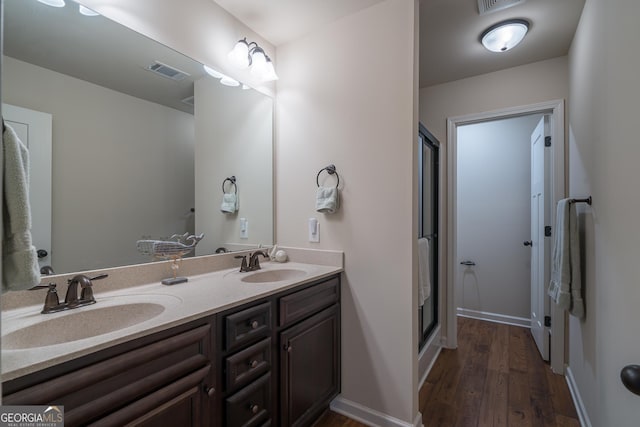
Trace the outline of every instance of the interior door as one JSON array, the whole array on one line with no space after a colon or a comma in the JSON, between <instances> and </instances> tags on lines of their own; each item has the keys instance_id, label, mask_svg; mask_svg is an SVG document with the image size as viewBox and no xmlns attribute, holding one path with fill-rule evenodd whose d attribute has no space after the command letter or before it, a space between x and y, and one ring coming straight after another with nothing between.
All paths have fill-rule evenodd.
<instances>
[{"instance_id":1,"label":"interior door","mask_svg":"<svg viewBox=\"0 0 640 427\"><path fill-rule=\"evenodd\" d=\"M31 206L32 226L32 238L33 244L39 252L39 266L52 265L51 244L51 211L52 207L51 184L52 118L50 114L40 112L7 104L2 104L2 112L5 122L12 127L20 139L27 147L29 151L30 169L29 201ZM41 251L46 251L46 255Z\"/></svg>"},{"instance_id":2,"label":"interior door","mask_svg":"<svg viewBox=\"0 0 640 427\"><path fill-rule=\"evenodd\" d=\"M549 361L549 329L545 324L545 318L549 313L549 299L546 290L549 279L549 263L550 237L545 237L545 225L549 223L549 173L548 175L550 155L545 147L545 138L548 132L548 117L542 117L531 136L531 240L524 244L531 247L531 332L543 359Z\"/></svg>"}]
</instances>

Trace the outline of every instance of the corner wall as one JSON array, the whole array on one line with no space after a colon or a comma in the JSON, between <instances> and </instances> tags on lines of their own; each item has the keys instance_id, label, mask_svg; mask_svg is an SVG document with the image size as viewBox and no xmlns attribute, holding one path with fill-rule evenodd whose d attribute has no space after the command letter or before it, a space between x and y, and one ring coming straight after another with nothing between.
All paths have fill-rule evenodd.
<instances>
[{"instance_id":1,"label":"corner wall","mask_svg":"<svg viewBox=\"0 0 640 427\"><path fill-rule=\"evenodd\" d=\"M638 215L640 204L637 187L640 152L638 141L638 112L640 108L640 88L637 77L640 73L640 59L637 46L640 35L637 19L640 14L640 2L627 0L587 0L569 55L570 65L570 195L576 197L593 196L593 206L580 206L579 213L584 244L583 287L585 287L586 319L569 318L570 346L569 370L572 375L574 389L581 398L584 413L592 426L636 426L640 417L638 397L626 390L620 380L620 371L626 364L640 364L640 342L636 328L640 322L640 290L637 265L640 258Z\"/></svg>"},{"instance_id":2,"label":"corner wall","mask_svg":"<svg viewBox=\"0 0 640 427\"><path fill-rule=\"evenodd\" d=\"M413 425L418 413L416 252L417 220L417 74L416 69L417 1L388 0L329 24L301 39L278 47L278 93L276 107L276 169L277 243L290 246L343 250L345 254L345 270L342 292L342 386L340 403L350 411L363 408L369 422L378 425ZM335 215L315 213L316 173L332 162L340 175L341 207ZM310 216L318 218L320 225L320 243L307 242L307 220ZM335 180L322 173L320 184L334 185Z\"/></svg>"}]
</instances>

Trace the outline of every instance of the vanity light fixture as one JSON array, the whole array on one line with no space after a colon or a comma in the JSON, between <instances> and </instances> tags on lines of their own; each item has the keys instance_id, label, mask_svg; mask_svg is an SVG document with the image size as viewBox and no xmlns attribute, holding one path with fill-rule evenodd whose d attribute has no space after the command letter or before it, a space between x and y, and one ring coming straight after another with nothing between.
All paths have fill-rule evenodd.
<instances>
[{"instance_id":1,"label":"vanity light fixture","mask_svg":"<svg viewBox=\"0 0 640 427\"><path fill-rule=\"evenodd\" d=\"M485 48L493 52L505 52L511 49L520 43L528 32L529 26L529 22L522 19L513 19L498 23L490 27L483 32L480 39Z\"/></svg>"},{"instance_id":2,"label":"vanity light fixture","mask_svg":"<svg viewBox=\"0 0 640 427\"><path fill-rule=\"evenodd\" d=\"M272 61L262 48L255 42L247 42L246 37L237 42L233 49L228 54L229 61L236 67L242 69L250 67L252 75L264 82L278 80Z\"/></svg>"},{"instance_id":3,"label":"vanity light fixture","mask_svg":"<svg viewBox=\"0 0 640 427\"><path fill-rule=\"evenodd\" d=\"M64 7L65 5L65 1L63 0L38 0L38 2L42 3L49 6L56 7Z\"/></svg>"}]
</instances>

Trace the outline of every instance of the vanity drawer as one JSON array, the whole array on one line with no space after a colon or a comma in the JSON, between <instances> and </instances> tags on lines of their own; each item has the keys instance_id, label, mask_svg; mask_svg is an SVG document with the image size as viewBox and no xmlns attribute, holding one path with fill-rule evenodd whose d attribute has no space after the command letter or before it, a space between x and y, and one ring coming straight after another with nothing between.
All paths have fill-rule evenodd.
<instances>
[{"instance_id":1,"label":"vanity drawer","mask_svg":"<svg viewBox=\"0 0 640 427\"><path fill-rule=\"evenodd\" d=\"M228 315L224 316L225 334L225 344L226 350L231 350L269 336L271 331L271 304L268 302Z\"/></svg>"},{"instance_id":2,"label":"vanity drawer","mask_svg":"<svg viewBox=\"0 0 640 427\"><path fill-rule=\"evenodd\" d=\"M271 366L271 339L268 338L226 358L225 362L226 380L226 389L231 390L246 384L270 370Z\"/></svg>"},{"instance_id":3,"label":"vanity drawer","mask_svg":"<svg viewBox=\"0 0 640 427\"><path fill-rule=\"evenodd\" d=\"M271 414L271 405L270 396L271 387L270 374L267 374L262 377L225 400L225 421L224 425L227 427L248 427L269 425Z\"/></svg>"},{"instance_id":4,"label":"vanity drawer","mask_svg":"<svg viewBox=\"0 0 640 427\"><path fill-rule=\"evenodd\" d=\"M297 292L284 296L279 299L279 325L282 326L289 324L313 314L339 301L339 289L340 281L337 276L326 281Z\"/></svg>"}]
</instances>

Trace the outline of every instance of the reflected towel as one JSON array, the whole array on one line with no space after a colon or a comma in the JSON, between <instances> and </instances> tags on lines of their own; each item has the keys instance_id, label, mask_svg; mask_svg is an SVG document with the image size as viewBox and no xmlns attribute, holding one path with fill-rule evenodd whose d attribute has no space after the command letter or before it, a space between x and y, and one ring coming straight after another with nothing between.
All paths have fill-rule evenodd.
<instances>
[{"instance_id":1,"label":"reflected towel","mask_svg":"<svg viewBox=\"0 0 640 427\"><path fill-rule=\"evenodd\" d=\"M316 210L317 212L334 214L338 210L339 206L339 191L337 187L318 187L316 195Z\"/></svg>"},{"instance_id":2,"label":"reflected towel","mask_svg":"<svg viewBox=\"0 0 640 427\"><path fill-rule=\"evenodd\" d=\"M2 293L12 290L23 290L39 284L40 280L40 275L36 250L32 243L31 228L31 218L28 189L29 183L29 157L28 150L20 140L11 127L7 125L3 135L3 160L2 164L4 180L3 185L3 221L4 225L2 245Z\"/></svg>"},{"instance_id":3,"label":"reflected towel","mask_svg":"<svg viewBox=\"0 0 640 427\"><path fill-rule=\"evenodd\" d=\"M430 271L430 241L426 238L418 238L418 251L419 273L418 279L419 295L419 306L423 306L426 300L430 298L431 292L431 284L430 280L431 276Z\"/></svg>"},{"instance_id":4,"label":"reflected towel","mask_svg":"<svg viewBox=\"0 0 640 427\"><path fill-rule=\"evenodd\" d=\"M569 310L569 313L579 318L584 318L585 314L582 293L580 266L580 245L576 209L575 204L569 203L569 198L558 201L556 219L556 232L553 252L551 278L548 293L560 308Z\"/></svg>"},{"instance_id":5,"label":"reflected towel","mask_svg":"<svg viewBox=\"0 0 640 427\"><path fill-rule=\"evenodd\" d=\"M236 193L224 193L221 205L221 212L226 214L230 214L235 213L238 209L238 198Z\"/></svg>"}]
</instances>

